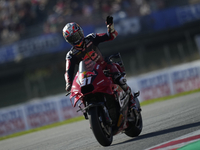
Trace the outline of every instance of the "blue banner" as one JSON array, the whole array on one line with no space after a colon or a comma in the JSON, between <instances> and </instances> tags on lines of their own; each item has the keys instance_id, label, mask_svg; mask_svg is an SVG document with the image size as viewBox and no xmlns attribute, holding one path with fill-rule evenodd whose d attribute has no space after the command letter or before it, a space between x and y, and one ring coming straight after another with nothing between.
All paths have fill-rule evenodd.
<instances>
[{"instance_id":1,"label":"blue banner","mask_svg":"<svg viewBox=\"0 0 200 150\"><path fill-rule=\"evenodd\" d=\"M0 63L3 63L11 61L18 61L25 58L43 54L47 53L51 53L60 51L65 50L68 48L70 48L70 45L66 43L62 36L62 33L61 35L57 34L50 34L46 35L43 35L38 37L25 40L17 42L11 45L10 45L0 48Z\"/></svg>"},{"instance_id":2,"label":"blue banner","mask_svg":"<svg viewBox=\"0 0 200 150\"><path fill-rule=\"evenodd\" d=\"M183 6L179 7L175 7L159 11L151 13L152 14L142 17L141 18L141 22L142 30L143 32L150 31L155 31L167 29L177 27L189 22L194 21L200 19L200 4L195 4L197 5Z\"/></svg>"},{"instance_id":3,"label":"blue banner","mask_svg":"<svg viewBox=\"0 0 200 150\"><path fill-rule=\"evenodd\" d=\"M34 38L24 40L14 43L10 45L6 46L0 48L0 64L3 63L5 63L11 61L19 61L25 58L39 55L49 53L53 53L61 51L68 51L71 47L71 45L66 42L63 37L62 32L60 33L48 34L39 36ZM85 35L94 32L94 26L91 26L87 25L89 26L84 26L83 28Z\"/></svg>"},{"instance_id":4,"label":"blue banner","mask_svg":"<svg viewBox=\"0 0 200 150\"><path fill-rule=\"evenodd\" d=\"M194 21L198 19L200 19L200 4L196 4L194 5L188 6L178 7L176 10L176 12L177 18L180 24L183 24L189 22Z\"/></svg>"},{"instance_id":5,"label":"blue banner","mask_svg":"<svg viewBox=\"0 0 200 150\"><path fill-rule=\"evenodd\" d=\"M13 45L11 45L4 47L0 48L0 63L3 63L15 60L15 59L17 55L17 54L16 50L15 50Z\"/></svg>"}]
</instances>

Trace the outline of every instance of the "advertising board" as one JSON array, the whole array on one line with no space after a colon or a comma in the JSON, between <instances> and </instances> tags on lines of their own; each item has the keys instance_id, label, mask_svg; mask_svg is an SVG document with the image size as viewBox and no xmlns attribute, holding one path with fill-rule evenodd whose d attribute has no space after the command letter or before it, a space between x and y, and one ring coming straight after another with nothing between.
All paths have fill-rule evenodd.
<instances>
[{"instance_id":1,"label":"advertising board","mask_svg":"<svg viewBox=\"0 0 200 150\"><path fill-rule=\"evenodd\" d=\"M25 105L25 111L28 125L30 128L34 128L49 124L54 123L60 121L58 112L57 105L55 101L45 101L39 102L41 101L36 101L38 102L35 102Z\"/></svg>"},{"instance_id":2,"label":"advertising board","mask_svg":"<svg viewBox=\"0 0 200 150\"><path fill-rule=\"evenodd\" d=\"M200 88L200 67L191 67L193 68L188 68L175 71L174 70L171 74L173 82L174 92L177 93L188 91Z\"/></svg>"},{"instance_id":3,"label":"advertising board","mask_svg":"<svg viewBox=\"0 0 200 150\"><path fill-rule=\"evenodd\" d=\"M76 107L77 108L72 107L71 100L70 102L69 98L64 97L62 98L58 101L59 105L59 108L61 112L61 116L62 120L66 120L74 117L82 115L82 114L80 111L79 113L77 112L78 108Z\"/></svg>"},{"instance_id":4,"label":"advertising board","mask_svg":"<svg viewBox=\"0 0 200 150\"><path fill-rule=\"evenodd\" d=\"M13 133L14 133L26 130L27 129L26 122L23 110L23 108L21 107L15 106L17 107L13 107L6 109L4 109L0 110L0 137L3 136Z\"/></svg>"},{"instance_id":5,"label":"advertising board","mask_svg":"<svg viewBox=\"0 0 200 150\"><path fill-rule=\"evenodd\" d=\"M169 75L166 73L163 74L161 73L157 74L155 74L149 77L146 77L138 79L138 85L139 89L142 94L141 95L142 99L146 100L161 97L163 97L171 94L170 86Z\"/></svg>"}]
</instances>

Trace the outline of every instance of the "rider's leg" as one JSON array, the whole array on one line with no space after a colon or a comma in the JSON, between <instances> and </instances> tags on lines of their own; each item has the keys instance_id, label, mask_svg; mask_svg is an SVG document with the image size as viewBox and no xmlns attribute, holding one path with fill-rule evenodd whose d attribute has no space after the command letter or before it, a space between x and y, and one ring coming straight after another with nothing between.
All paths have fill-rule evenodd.
<instances>
[{"instance_id":1,"label":"rider's leg","mask_svg":"<svg viewBox=\"0 0 200 150\"><path fill-rule=\"evenodd\" d=\"M114 63L109 63L107 66L107 70L108 68L113 75L113 78L114 82L120 86L126 93L130 95L130 102L131 108L133 105L134 107L136 103L133 95L131 91L131 88L128 86L126 81L127 81L123 75L122 76L122 72L119 71L117 67Z\"/></svg>"},{"instance_id":2,"label":"rider's leg","mask_svg":"<svg viewBox=\"0 0 200 150\"><path fill-rule=\"evenodd\" d=\"M129 98L131 107L135 106L136 104L135 100L130 87L127 85L127 81L125 77L120 75L115 75L114 78L115 82L128 94L130 95L130 100Z\"/></svg>"}]
</instances>

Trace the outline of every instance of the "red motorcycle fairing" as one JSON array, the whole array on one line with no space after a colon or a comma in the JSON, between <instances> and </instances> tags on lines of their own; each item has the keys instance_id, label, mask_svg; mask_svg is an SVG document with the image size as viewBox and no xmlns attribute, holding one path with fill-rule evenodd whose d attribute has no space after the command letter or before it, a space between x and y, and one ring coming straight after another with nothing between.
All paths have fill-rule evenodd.
<instances>
[{"instance_id":1,"label":"red motorcycle fairing","mask_svg":"<svg viewBox=\"0 0 200 150\"><path fill-rule=\"evenodd\" d=\"M91 59L87 59L89 60L84 60L79 63L79 69L74 79L72 86L70 99L74 108L78 102L80 102L78 111L82 111L83 115L84 115L85 119L89 119L90 126L98 142L103 146L109 146L112 142L113 136L123 131L127 136L134 137L138 136L141 133L143 124L142 123L142 117L140 112L135 109L129 108L129 101L130 95L125 93L122 88L118 85L114 83L108 71L103 71L100 65L95 62ZM83 108L81 104L84 104ZM140 102L136 99L138 103ZM139 108L141 106L138 104Z\"/></svg>"},{"instance_id":2,"label":"red motorcycle fairing","mask_svg":"<svg viewBox=\"0 0 200 150\"><path fill-rule=\"evenodd\" d=\"M93 93L106 93L110 95L114 95L114 91L117 91L118 95L115 96L120 97L121 97L124 95L124 91L117 85L113 83L113 81L111 77L107 77L105 76L101 67L99 64L98 64L95 63L90 66L90 69L85 69L79 68L79 70L76 75L73 81L70 98L71 101L74 108L76 106L77 102L83 98L83 96ZM83 62L84 64L84 61ZM80 68L80 65L79 66Z\"/></svg>"}]
</instances>

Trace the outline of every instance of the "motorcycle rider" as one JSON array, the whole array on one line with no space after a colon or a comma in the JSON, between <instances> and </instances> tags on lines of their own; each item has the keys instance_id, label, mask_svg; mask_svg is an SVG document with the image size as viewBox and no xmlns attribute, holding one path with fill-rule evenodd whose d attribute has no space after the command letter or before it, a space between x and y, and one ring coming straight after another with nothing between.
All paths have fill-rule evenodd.
<instances>
[{"instance_id":1,"label":"motorcycle rider","mask_svg":"<svg viewBox=\"0 0 200 150\"><path fill-rule=\"evenodd\" d=\"M127 85L126 80L124 77L115 65L115 64L105 60L102 55L98 47L97 47L99 43L107 41L110 41L116 38L118 34L116 30L114 28L113 17L109 15L106 19L107 31L108 29L107 33L92 33L84 37L84 33L82 29L78 24L74 22L66 24L63 29L63 36L68 43L72 45L72 46L71 50L67 53L66 58L66 71L65 75L66 87L66 92L70 92L72 84L75 67L75 65L79 63L81 60L90 59L91 59L99 64L102 68L110 71L113 75L112 77L114 82L120 86L127 94L130 94L130 101L131 107L135 105L135 101L133 95L132 95L130 87Z\"/></svg>"}]
</instances>

